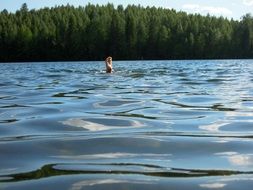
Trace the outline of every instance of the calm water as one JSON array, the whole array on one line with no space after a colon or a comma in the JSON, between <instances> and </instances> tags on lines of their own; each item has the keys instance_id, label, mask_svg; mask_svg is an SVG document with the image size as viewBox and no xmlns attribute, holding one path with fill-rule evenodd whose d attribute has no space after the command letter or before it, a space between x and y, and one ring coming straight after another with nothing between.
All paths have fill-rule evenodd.
<instances>
[{"instance_id":1,"label":"calm water","mask_svg":"<svg viewBox=\"0 0 253 190\"><path fill-rule=\"evenodd\" d=\"M91 189L223 189L252 189L253 181L253 60L228 60L224 61L168 61L114 62L115 73L107 75L104 71L104 62L37 63L0 64L0 189L68 189L72 190Z\"/></svg>"}]
</instances>

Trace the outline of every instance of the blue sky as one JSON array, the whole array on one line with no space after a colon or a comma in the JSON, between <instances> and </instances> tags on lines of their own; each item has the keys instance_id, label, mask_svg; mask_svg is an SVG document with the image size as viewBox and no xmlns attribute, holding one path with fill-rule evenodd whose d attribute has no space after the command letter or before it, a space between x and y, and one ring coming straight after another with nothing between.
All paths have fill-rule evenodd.
<instances>
[{"instance_id":1,"label":"blue sky","mask_svg":"<svg viewBox=\"0 0 253 190\"><path fill-rule=\"evenodd\" d=\"M125 6L128 4L134 4L138 5L139 4L143 6L152 6L168 8L173 8L177 10L181 10L185 11L189 13L199 13L205 15L208 13L212 15L218 16L222 16L239 20L241 17L247 13L251 13L253 16L253 0L126 0L122 1L118 0L0 0L0 10L6 9L13 12L20 8L23 3L27 3L30 10L31 9L37 9L45 6L50 7L57 5L65 5L68 3L75 6L80 6L78 5L84 6L89 3L96 4L106 4L109 2L115 5L123 4Z\"/></svg>"}]
</instances>

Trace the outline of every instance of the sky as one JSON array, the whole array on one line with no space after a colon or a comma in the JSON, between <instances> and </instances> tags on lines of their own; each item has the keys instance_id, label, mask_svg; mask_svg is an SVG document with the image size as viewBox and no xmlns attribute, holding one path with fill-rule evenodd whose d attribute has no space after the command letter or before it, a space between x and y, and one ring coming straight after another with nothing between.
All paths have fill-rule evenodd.
<instances>
[{"instance_id":1,"label":"sky","mask_svg":"<svg viewBox=\"0 0 253 190\"><path fill-rule=\"evenodd\" d=\"M57 5L64 5L68 4L76 6L84 6L89 3L102 5L103 4L112 3L116 6L122 4L120 5L126 6L129 4L141 5L145 7L150 6L161 7L170 9L172 8L178 11L184 11L190 13L199 13L205 15L208 13L215 16L223 16L231 19L232 18L235 20L240 20L244 14L251 13L253 16L253 0L126 0L122 1L118 0L0 0L0 11L6 9L11 12L15 12L16 10L20 8L23 3L27 3L29 9L38 9L44 7L53 7Z\"/></svg>"}]
</instances>

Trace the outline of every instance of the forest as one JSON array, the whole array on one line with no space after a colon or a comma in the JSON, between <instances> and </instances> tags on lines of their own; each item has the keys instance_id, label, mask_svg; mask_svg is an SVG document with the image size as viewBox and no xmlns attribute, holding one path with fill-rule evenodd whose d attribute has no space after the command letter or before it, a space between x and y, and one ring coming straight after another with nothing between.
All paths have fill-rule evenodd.
<instances>
[{"instance_id":1,"label":"forest","mask_svg":"<svg viewBox=\"0 0 253 190\"><path fill-rule=\"evenodd\" d=\"M114 60L140 60L197 59L224 59L253 58L253 17L249 14L245 15L239 21L220 17L216 17L208 15L204 16L197 14L189 14L171 9L130 5L126 7L120 5L116 7L112 4L102 5L97 5L89 4L85 6L74 7L70 5L47 8L29 10L27 4L23 4L21 8L14 13L4 10L0 12L0 62L35 61L68 61L103 60L106 56L111 55Z\"/></svg>"}]
</instances>

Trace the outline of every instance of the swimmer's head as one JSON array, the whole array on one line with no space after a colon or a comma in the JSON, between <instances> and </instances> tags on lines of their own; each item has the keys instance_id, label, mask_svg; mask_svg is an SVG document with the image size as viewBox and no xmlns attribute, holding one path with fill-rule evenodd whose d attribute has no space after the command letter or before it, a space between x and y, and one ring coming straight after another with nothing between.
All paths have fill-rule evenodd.
<instances>
[{"instance_id":1,"label":"swimmer's head","mask_svg":"<svg viewBox=\"0 0 253 190\"><path fill-rule=\"evenodd\" d=\"M112 61L112 57L110 56L108 57L107 58L108 61Z\"/></svg>"}]
</instances>

